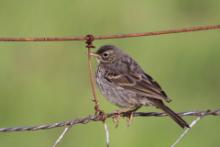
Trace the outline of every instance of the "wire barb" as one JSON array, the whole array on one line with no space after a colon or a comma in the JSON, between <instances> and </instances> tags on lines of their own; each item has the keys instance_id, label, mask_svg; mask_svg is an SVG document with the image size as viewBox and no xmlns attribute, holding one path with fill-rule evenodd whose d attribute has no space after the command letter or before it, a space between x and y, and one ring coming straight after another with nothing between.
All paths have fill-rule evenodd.
<instances>
[{"instance_id":1,"label":"wire barb","mask_svg":"<svg viewBox=\"0 0 220 147\"><path fill-rule=\"evenodd\" d=\"M88 34L87 36L86 34L85 41L86 39L86 44L87 44L86 48L95 48L94 44L93 46L94 36L90 34Z\"/></svg>"}]
</instances>

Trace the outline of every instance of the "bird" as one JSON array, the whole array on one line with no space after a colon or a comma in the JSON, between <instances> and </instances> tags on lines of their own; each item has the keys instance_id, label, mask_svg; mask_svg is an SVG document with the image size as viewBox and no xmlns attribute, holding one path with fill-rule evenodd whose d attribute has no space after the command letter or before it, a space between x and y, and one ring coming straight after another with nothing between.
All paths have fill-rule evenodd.
<instances>
[{"instance_id":1,"label":"bird","mask_svg":"<svg viewBox=\"0 0 220 147\"><path fill-rule=\"evenodd\" d=\"M162 89L160 85L148 74L144 71L141 67L132 57L127 54L123 52L123 50L114 45L103 45L95 52L91 52L90 55L96 57L98 64L95 77L97 86L100 90L101 94L107 98L107 100L121 108L122 112L133 112L137 110L143 106L153 106L160 109L177 123L180 127L185 128L189 128L188 123L184 120L176 113L163 102L171 102L171 99L167 95Z\"/></svg>"}]
</instances>

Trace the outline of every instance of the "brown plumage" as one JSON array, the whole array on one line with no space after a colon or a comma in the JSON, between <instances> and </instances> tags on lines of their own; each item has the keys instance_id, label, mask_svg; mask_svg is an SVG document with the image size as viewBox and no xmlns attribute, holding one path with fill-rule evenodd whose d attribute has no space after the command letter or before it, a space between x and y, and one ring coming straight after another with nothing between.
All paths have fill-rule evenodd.
<instances>
[{"instance_id":1,"label":"brown plumage","mask_svg":"<svg viewBox=\"0 0 220 147\"><path fill-rule=\"evenodd\" d=\"M112 45L106 45L99 48L97 52L92 54L94 56L98 59L100 63L99 62L98 68L96 74L96 80L97 84L100 89L102 94L111 102L115 104L120 107L125 108L129 110L136 110L142 106L154 106L162 110L174 120L178 124L183 128L190 127L184 120L162 102L164 101L169 102L171 101L167 95L162 89L160 85L150 76L144 72L140 66L138 65L136 61L116 47Z\"/></svg>"}]
</instances>

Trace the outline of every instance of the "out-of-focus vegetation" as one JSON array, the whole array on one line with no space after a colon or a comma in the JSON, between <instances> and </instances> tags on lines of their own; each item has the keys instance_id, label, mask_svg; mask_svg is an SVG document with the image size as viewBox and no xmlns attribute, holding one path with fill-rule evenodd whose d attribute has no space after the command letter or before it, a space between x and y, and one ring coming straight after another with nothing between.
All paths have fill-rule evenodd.
<instances>
[{"instance_id":1,"label":"out-of-focus vegetation","mask_svg":"<svg viewBox=\"0 0 220 147\"><path fill-rule=\"evenodd\" d=\"M24 125L32 125L60 121L87 115L93 113L93 105L90 99L91 93L88 81L87 63L85 44L81 42L24 43L0 42L0 127L6 127ZM22 0L16 1L0 0L0 37L72 36L84 35L89 33L103 35L119 33L126 33L141 32L200 25L215 24L220 24L220 1L212 0L207 1L191 0L146 1L118 0L105 1L97 0L36 0ZM220 108L220 40L220 30L202 32L186 33L159 36L123 39L119 40L112 40L94 41L97 47L104 44L115 44L122 48L136 59L146 71L159 81L164 89L173 100L168 106L177 111L200 110ZM121 120L119 128L115 129L111 120L107 121L110 128L111 147L131 147L138 146L165 147L173 143L182 131L173 121L167 118L151 118L135 118L131 126L127 129L125 120ZM206 117L196 125L179 145L179 147L214 147L219 146L220 118L216 117ZM62 128L44 131L19 133L0 133L0 147L28 147L51 146L63 129ZM104 129L101 123L93 123L86 125L74 126L59 146L64 147L76 146L81 147L95 146L100 147L105 145ZM103 98L99 96L102 109L108 112L118 109ZM142 111L157 111L150 108L143 108ZM195 117L184 117L189 122Z\"/></svg>"}]
</instances>

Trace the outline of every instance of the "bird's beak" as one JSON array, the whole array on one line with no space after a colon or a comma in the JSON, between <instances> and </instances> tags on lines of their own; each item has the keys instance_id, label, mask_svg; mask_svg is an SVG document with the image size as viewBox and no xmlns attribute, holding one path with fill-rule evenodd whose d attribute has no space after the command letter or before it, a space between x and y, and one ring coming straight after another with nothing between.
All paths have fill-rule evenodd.
<instances>
[{"instance_id":1,"label":"bird's beak","mask_svg":"<svg viewBox=\"0 0 220 147\"><path fill-rule=\"evenodd\" d=\"M98 59L100 59L100 55L97 54L93 52L90 52L90 56L92 56Z\"/></svg>"}]
</instances>

